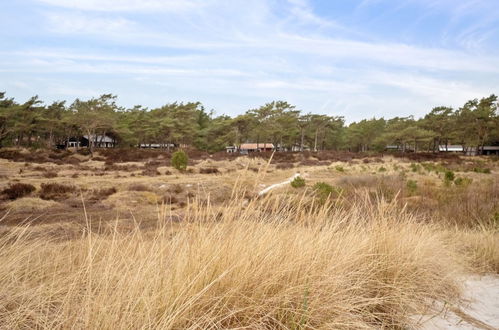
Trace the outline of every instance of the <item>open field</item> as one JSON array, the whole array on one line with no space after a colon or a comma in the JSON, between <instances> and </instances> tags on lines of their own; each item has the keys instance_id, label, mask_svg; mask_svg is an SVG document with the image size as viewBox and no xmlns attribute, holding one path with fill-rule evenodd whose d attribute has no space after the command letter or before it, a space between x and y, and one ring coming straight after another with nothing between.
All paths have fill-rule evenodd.
<instances>
[{"instance_id":1,"label":"open field","mask_svg":"<svg viewBox=\"0 0 499 330\"><path fill-rule=\"evenodd\" d=\"M93 155L4 150L0 153L1 199L0 276L0 324L6 328L194 328L270 328L299 329L304 328L345 329L418 327L420 320L413 315L432 315L463 306L463 277L499 273L499 162L493 158L409 154L404 156L343 153L281 153L239 157L223 154L191 153L188 171L180 172L170 166L170 155L164 152L106 150ZM306 181L303 187L294 188L289 184L278 186L260 197L258 193L272 185L285 181L297 174Z\"/></svg>"}]
</instances>

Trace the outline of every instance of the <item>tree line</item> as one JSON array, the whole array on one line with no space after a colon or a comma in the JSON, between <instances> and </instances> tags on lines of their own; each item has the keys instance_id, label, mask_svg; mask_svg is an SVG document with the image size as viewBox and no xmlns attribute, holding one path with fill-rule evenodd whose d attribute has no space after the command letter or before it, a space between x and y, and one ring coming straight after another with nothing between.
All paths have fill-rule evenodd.
<instances>
[{"instance_id":1,"label":"tree line","mask_svg":"<svg viewBox=\"0 0 499 330\"><path fill-rule=\"evenodd\" d=\"M366 119L346 125L344 117L305 113L285 101L274 101L234 117L225 115L215 116L213 111L207 111L200 102L174 103L151 109L138 105L131 108L124 108L116 104L116 96L108 94L86 100L77 99L71 104L61 101L46 104L35 95L23 104L1 92L0 97L0 147L14 146L36 148L64 145L70 137L106 135L114 139L118 147L130 147L149 144L178 145L187 145L211 152L223 150L227 145L238 145L245 142L270 143L288 150L321 150L380 151L391 145L402 151L438 151L438 145L456 144L479 148L486 144L499 144L499 104L497 96L493 95L480 99L470 100L458 109L443 106L434 108L419 120L412 116L387 119L381 118Z\"/></svg>"}]
</instances>

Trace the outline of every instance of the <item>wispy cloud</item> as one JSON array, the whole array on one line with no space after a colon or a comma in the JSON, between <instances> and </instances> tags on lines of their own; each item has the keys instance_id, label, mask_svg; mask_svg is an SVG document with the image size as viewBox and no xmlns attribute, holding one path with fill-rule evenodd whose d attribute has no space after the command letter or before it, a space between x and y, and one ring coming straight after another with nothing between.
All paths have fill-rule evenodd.
<instances>
[{"instance_id":1,"label":"wispy cloud","mask_svg":"<svg viewBox=\"0 0 499 330\"><path fill-rule=\"evenodd\" d=\"M174 12L192 10L209 2L211 0L184 0L180 1L176 0L39 0L37 1L48 5L72 9L95 11L111 11L109 12L122 11L132 12L141 11L165 11Z\"/></svg>"},{"instance_id":2,"label":"wispy cloud","mask_svg":"<svg viewBox=\"0 0 499 330\"><path fill-rule=\"evenodd\" d=\"M499 6L495 0L464 0L458 4L450 0L363 0L351 5L349 15L327 12L329 8L343 5L323 0L209 0L165 1L155 0L31 0L33 20L39 24L39 30L16 30L5 39L11 45L0 52L0 83L6 86L5 81L14 77L16 81L28 81L32 75L51 83L31 82L28 87L7 85L21 95L39 87L41 96L59 98L71 95L82 97L93 92L114 92L122 95L127 104L143 103L150 106L177 100L200 100L222 112L237 113L275 98L284 98L305 110L330 112L356 119L373 114L420 114L441 102L447 105L458 105L467 98L479 97L492 92L499 83L499 49L490 42L499 36L496 26ZM440 27L438 31L422 30L427 23ZM388 21L400 30L390 31ZM485 46L498 52L484 52ZM474 19L481 12L483 20ZM27 34L32 38L24 43Z\"/></svg>"}]
</instances>

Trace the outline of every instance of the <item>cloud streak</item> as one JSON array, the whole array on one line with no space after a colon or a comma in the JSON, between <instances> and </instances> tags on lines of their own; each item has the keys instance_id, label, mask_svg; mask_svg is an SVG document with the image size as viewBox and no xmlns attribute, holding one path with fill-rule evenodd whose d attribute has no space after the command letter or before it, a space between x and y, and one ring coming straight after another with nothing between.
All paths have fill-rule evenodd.
<instances>
[{"instance_id":1,"label":"cloud streak","mask_svg":"<svg viewBox=\"0 0 499 330\"><path fill-rule=\"evenodd\" d=\"M261 103L280 98L293 102L306 111L321 111L357 119L375 114L421 114L439 103L458 105L468 98L480 97L492 93L499 84L499 52L482 51L498 34L492 27L496 14L483 13L484 21L467 21L482 10L491 11L493 4L485 0L467 0L451 11L452 1L378 0L360 1L350 9L350 17L326 12L330 5L329 1L285 0L224 1L220 0L157 1L113 0L96 1L33 0L33 14L40 25L39 31L19 30L5 41L13 45L0 52L0 83L5 84L9 78L19 83L7 85L23 96L32 91L48 98L75 97L86 97L89 92L112 92L124 95L122 99L128 105L140 103L150 106L182 99L199 100L225 113L240 113ZM407 31L406 24L400 26L407 33L420 29L420 25L435 17L447 19L439 31L457 42L451 46L440 38L433 39L412 37L394 38L392 33L378 30L368 22L396 21L396 15L412 15L412 29ZM20 42L22 33L31 33L34 42ZM41 81L29 80L30 76L40 77Z\"/></svg>"}]
</instances>

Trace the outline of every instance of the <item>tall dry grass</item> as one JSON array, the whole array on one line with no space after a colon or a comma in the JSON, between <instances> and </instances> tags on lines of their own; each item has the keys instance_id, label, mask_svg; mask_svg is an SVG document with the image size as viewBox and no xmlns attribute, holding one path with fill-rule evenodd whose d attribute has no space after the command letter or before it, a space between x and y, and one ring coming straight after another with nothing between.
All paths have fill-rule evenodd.
<instances>
[{"instance_id":1,"label":"tall dry grass","mask_svg":"<svg viewBox=\"0 0 499 330\"><path fill-rule=\"evenodd\" d=\"M119 219L114 229L98 234L88 231L80 238L61 242L38 236L32 237L28 227L17 227L0 237L0 323L3 328L89 328L110 329L127 328L204 329L232 328L271 329L293 329L312 328L337 329L403 328L414 322L410 315L424 314L432 308L432 301L457 302L460 290L455 276L463 270L455 254L455 245L435 226L421 223L395 205L381 200L374 204L359 198L357 206L346 211L331 205L311 207L299 199L286 200L270 196L262 200L255 200L244 206L237 197L221 212L196 203L189 205L183 222L175 225L168 222L164 213L159 212L158 227L154 232L144 232L138 229L124 233L119 231Z\"/></svg>"}]
</instances>

